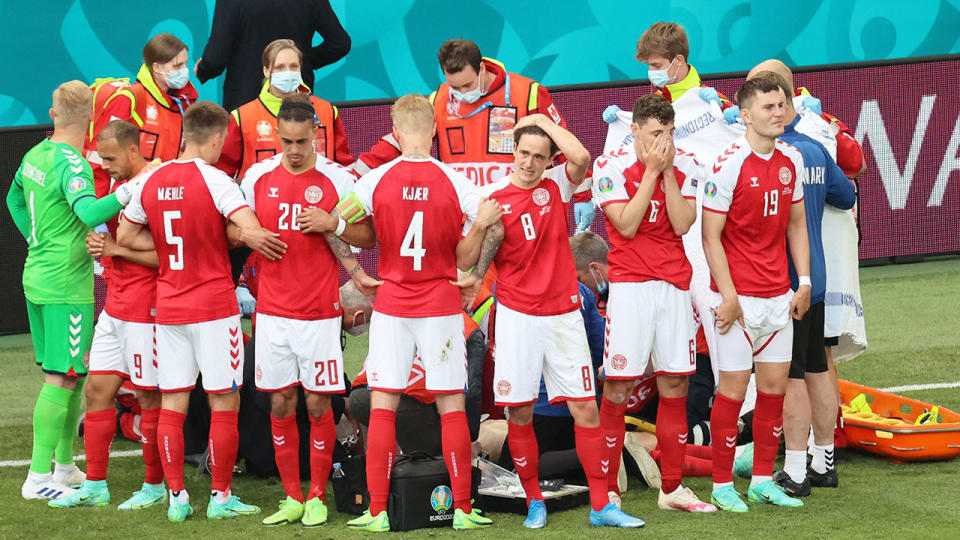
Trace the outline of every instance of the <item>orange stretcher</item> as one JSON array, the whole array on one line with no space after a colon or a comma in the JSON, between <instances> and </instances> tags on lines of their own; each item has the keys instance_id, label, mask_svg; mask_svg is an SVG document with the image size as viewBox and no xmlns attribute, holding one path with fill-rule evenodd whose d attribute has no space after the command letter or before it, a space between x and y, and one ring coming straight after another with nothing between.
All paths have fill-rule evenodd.
<instances>
[{"instance_id":1,"label":"orange stretcher","mask_svg":"<svg viewBox=\"0 0 960 540\"><path fill-rule=\"evenodd\" d=\"M844 430L848 439L848 446L889 458L896 461L926 461L949 460L960 454L960 414L948 409L840 379L841 407L843 412ZM935 414L936 418L921 418L920 422L927 422L917 426L918 418L925 414L929 417Z\"/></svg>"}]
</instances>

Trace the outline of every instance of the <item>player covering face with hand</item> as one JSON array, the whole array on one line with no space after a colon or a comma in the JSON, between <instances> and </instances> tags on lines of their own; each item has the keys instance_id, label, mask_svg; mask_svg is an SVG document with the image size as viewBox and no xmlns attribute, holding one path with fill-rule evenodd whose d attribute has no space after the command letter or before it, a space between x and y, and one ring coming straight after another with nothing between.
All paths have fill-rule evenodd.
<instances>
[{"instance_id":1,"label":"player covering face with hand","mask_svg":"<svg viewBox=\"0 0 960 540\"><path fill-rule=\"evenodd\" d=\"M686 399L689 375L696 371L694 323L689 287L692 270L684 252L682 238L696 218L696 187L702 180L701 165L690 155L673 147L674 111L666 97L651 93L638 99L634 107L632 130L635 142L597 158L594 169L598 190L598 200L605 213L612 247L609 257L610 299L606 309L608 341L604 351L604 395L600 413L608 447L611 471L607 488L617 495L616 475L624 440L624 417L628 400L637 380L644 376L649 360L655 363L659 401L657 417L657 440L663 456L661 465L663 481L657 504L662 509L695 512L716 512L716 507L702 502L680 483L687 436Z\"/></svg>"},{"instance_id":2,"label":"player covering face with hand","mask_svg":"<svg viewBox=\"0 0 960 540\"><path fill-rule=\"evenodd\" d=\"M542 374L551 403L566 402L574 419L577 452L589 483L591 500L590 525L640 528L645 522L628 515L608 500L606 484L610 463L606 455L595 396L595 380L581 313L575 266L567 237L567 205L589 166L589 153L572 134L541 114L522 118L515 129L514 172L504 179L484 188L484 193L502 204L504 235L485 239L473 279L481 279L493 260L498 270L494 389L497 404L507 406L509 414L508 445L527 497L528 515L523 526L542 529L547 523L546 507L538 483L538 448L532 422ZM564 165L546 169L558 147L568 160Z\"/></svg>"}]
</instances>

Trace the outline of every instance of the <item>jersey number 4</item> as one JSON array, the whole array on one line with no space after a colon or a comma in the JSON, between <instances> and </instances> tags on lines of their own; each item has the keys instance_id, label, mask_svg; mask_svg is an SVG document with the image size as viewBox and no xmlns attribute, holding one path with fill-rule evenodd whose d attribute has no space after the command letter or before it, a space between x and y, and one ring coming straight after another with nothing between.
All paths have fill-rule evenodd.
<instances>
[{"instance_id":1,"label":"jersey number 4","mask_svg":"<svg viewBox=\"0 0 960 540\"><path fill-rule=\"evenodd\" d=\"M400 254L401 257L413 257L413 271L422 271L422 260L426 253L426 249L423 246L423 211L415 211L401 243Z\"/></svg>"},{"instance_id":2,"label":"jersey number 4","mask_svg":"<svg viewBox=\"0 0 960 540\"><path fill-rule=\"evenodd\" d=\"M169 265L171 270L181 270L184 268L183 257L183 238L173 234L173 221L181 219L181 213L179 210L163 211L163 224L165 239L168 245L176 248L176 253L169 255Z\"/></svg>"}]
</instances>

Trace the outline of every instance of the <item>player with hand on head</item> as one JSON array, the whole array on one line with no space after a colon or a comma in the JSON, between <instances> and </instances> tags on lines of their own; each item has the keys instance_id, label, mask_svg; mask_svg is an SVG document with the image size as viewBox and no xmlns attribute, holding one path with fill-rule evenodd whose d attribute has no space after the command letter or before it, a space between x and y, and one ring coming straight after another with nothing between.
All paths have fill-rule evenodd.
<instances>
[{"instance_id":1,"label":"player with hand on head","mask_svg":"<svg viewBox=\"0 0 960 540\"><path fill-rule=\"evenodd\" d=\"M503 236L486 239L474 274L481 279L493 261L498 269L494 388L497 404L506 406L509 414L508 445L527 498L528 516L523 525L530 528L546 527L546 509L538 481L538 446L532 422L542 374L551 404L565 401L574 420L577 453L589 483L591 503L590 525L641 528L645 522L628 515L607 499L607 476L611 465L605 451L595 393L595 379L580 308L581 304L575 266L568 239L566 205L591 164L589 154L576 137L541 114L522 118L514 131L514 173L483 189L485 195L497 200L503 208ZM566 156L567 163L547 169L557 148Z\"/></svg>"},{"instance_id":2,"label":"player with hand on head","mask_svg":"<svg viewBox=\"0 0 960 540\"><path fill-rule=\"evenodd\" d=\"M387 501L396 446L396 410L417 353L423 362L426 390L435 394L437 410L441 420L443 454L449 474L454 501L453 528L457 530L483 528L493 523L471 505L471 449L464 395L467 373L461 296L454 281L457 269L465 270L475 265L483 241L501 232L500 207L494 200L483 201L479 190L467 178L428 156L436 130L432 106L425 97L407 94L392 105L393 135L399 142L403 155L361 177L354 189L355 197L345 200L373 218L350 224L340 217L336 233L353 244L354 228L374 229L380 248L378 273L384 284L377 286L370 327L370 346L365 366L370 393L370 416L367 443L366 473L371 506L363 515L347 523L351 528L375 532L388 532ZM352 210L343 217L354 219Z\"/></svg>"},{"instance_id":3,"label":"player with hand on head","mask_svg":"<svg viewBox=\"0 0 960 540\"><path fill-rule=\"evenodd\" d=\"M696 371L694 317L688 289L692 272L681 239L696 218L696 190L703 171L693 156L673 147L674 111L668 100L659 94L649 94L638 99L633 110L633 143L598 158L594 163L599 202L604 211L612 247L609 259L610 299L607 307L608 343L604 351L604 393L600 415L608 445L611 470L607 489L619 496L615 479L624 440L624 417L628 400L637 380L643 377L651 357L656 369L659 398L656 435L662 454L662 483L657 504L661 509L694 512L716 512L716 506L700 501L692 491L680 485L687 435L686 400L689 376Z\"/></svg>"},{"instance_id":4,"label":"player with hand on head","mask_svg":"<svg viewBox=\"0 0 960 540\"><path fill-rule=\"evenodd\" d=\"M85 238L89 230L111 218L130 200L131 190L125 184L99 201L95 196L93 174L89 164L80 154L92 115L92 96L87 86L79 81L68 81L54 91L50 115L54 123L54 136L41 142L26 153L9 189L6 200L11 217L29 246L22 279L36 361L44 373L44 384L39 394L33 415L33 451L28 475L20 490L24 499L54 499L72 492L71 486L80 486L86 477L73 463L75 428L80 411L94 322L93 263L85 248ZM57 462L51 475L51 459Z\"/></svg>"},{"instance_id":5,"label":"player with hand on head","mask_svg":"<svg viewBox=\"0 0 960 540\"><path fill-rule=\"evenodd\" d=\"M286 496L277 512L264 519L262 524L273 525L300 522L307 528L327 522L326 489L333 458L336 436L330 395L344 392L343 359L339 341L342 310L339 296L337 259L341 254L332 251L324 235L307 234L299 227L297 219L302 211L313 208L332 211L341 198L352 191L355 177L347 170L326 159L315 151L315 117L313 106L305 93L285 97L279 108L277 134L283 153L249 167L241 184L245 198L262 223L288 246L280 260L263 260L258 263L258 286L256 360L256 388L270 393L272 438L276 462ZM298 386L304 387L310 423L310 490L305 498L300 485L299 434L296 418ZM345 249L345 257L359 268L349 248L340 243ZM310 284L307 288L289 287L292 283ZM372 248L375 240L371 234L366 245ZM237 230L231 223L229 235Z\"/></svg>"},{"instance_id":6,"label":"player with hand on head","mask_svg":"<svg viewBox=\"0 0 960 540\"><path fill-rule=\"evenodd\" d=\"M168 519L181 522L193 513L183 479L184 425L190 396L199 372L209 399L211 415L209 443L212 465L212 491L206 513L213 520L260 512L260 508L242 503L230 490L238 442L237 415L243 370L243 350L239 311L231 279L225 219L237 225L242 242L270 260L280 258L286 246L274 233L262 227L233 180L211 165L218 160L230 117L221 107L210 102L197 102L184 115L184 138L186 145L180 158L160 165L139 184L119 226L117 242L124 247L133 247L142 228L149 227L160 263L157 286L156 337L159 388L163 393L157 436L162 449L162 465L170 493Z\"/></svg>"},{"instance_id":7,"label":"player with hand on head","mask_svg":"<svg viewBox=\"0 0 960 540\"><path fill-rule=\"evenodd\" d=\"M790 318L801 320L810 305L810 265L802 182L797 180L804 174L804 160L795 148L777 139L784 131L785 95L777 84L758 77L745 82L736 95L747 130L746 135L732 142L716 159L704 188L703 243L713 280L715 323L718 331L717 348L711 359L719 366L718 389L711 416L711 427L714 465L712 502L723 511L744 512L749 509L733 487L732 470L737 434L737 422L752 368L756 371L757 397L753 420L754 458L751 485L747 492L749 501L791 507L803 505L801 500L788 496L771 478L783 421L783 403L791 357L793 329ZM787 244L800 280L797 292L791 291L787 257Z\"/></svg>"},{"instance_id":8,"label":"player with hand on head","mask_svg":"<svg viewBox=\"0 0 960 540\"><path fill-rule=\"evenodd\" d=\"M161 502L166 494L156 437L161 397L157 387L157 365L154 356L154 318L158 259L154 249L134 250L118 246L111 235L116 233L116 222L110 219L110 232L88 233L86 243L90 256L111 260L111 271L107 276L107 298L94 331L86 393L86 413L84 419L84 440L87 465L87 477L80 489L70 495L49 501L51 507L102 506L111 500L106 480L110 445L118 429L114 398L125 379L131 381L142 412L140 428L145 474L142 488L118 506L120 510L146 508ZM97 136L102 169L115 181L114 188L136 181L158 165L159 159L148 165L139 151L139 132L135 124L122 120L113 120ZM152 246L152 239L145 229L142 240Z\"/></svg>"}]
</instances>

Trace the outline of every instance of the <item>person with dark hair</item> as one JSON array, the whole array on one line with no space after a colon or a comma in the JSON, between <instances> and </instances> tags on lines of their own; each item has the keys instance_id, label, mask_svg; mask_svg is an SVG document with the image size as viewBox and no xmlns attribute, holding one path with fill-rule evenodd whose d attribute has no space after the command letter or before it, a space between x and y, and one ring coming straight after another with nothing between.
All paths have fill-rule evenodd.
<instances>
[{"instance_id":1,"label":"person with dark hair","mask_svg":"<svg viewBox=\"0 0 960 540\"><path fill-rule=\"evenodd\" d=\"M260 512L259 507L243 504L230 490L238 445L237 415L243 370L243 350L239 311L231 280L225 219L240 227L238 238L271 261L280 257L286 246L272 232L261 227L235 182L210 164L218 160L230 115L216 104L204 101L192 105L184 115L183 135L186 144L181 158L161 165L139 184L118 228L117 241L122 247L135 248L139 233L148 226L159 258L156 313L157 386L163 393L156 437L163 448L162 463L170 494L167 518L175 522L183 521L193 513L183 479L184 427L191 392L200 372L211 409L209 446L212 464L212 492L205 514L215 520Z\"/></svg>"},{"instance_id":2,"label":"person with dark hair","mask_svg":"<svg viewBox=\"0 0 960 540\"><path fill-rule=\"evenodd\" d=\"M87 86L79 80L62 83L53 93L50 115L54 125L53 135L30 149L24 156L6 196L7 207L15 225L29 245L22 280L37 365L44 371L44 381L33 413L33 449L29 472L21 488L21 496L26 499L54 499L70 493L85 480L85 474L74 465L73 454L75 427L80 411L94 322L93 263L83 245L88 230L115 215L132 197L131 188L123 184L116 192L98 200L94 194L92 169L79 153L90 123L93 99ZM51 460L57 461L51 472Z\"/></svg>"},{"instance_id":3,"label":"person with dark hair","mask_svg":"<svg viewBox=\"0 0 960 540\"><path fill-rule=\"evenodd\" d=\"M466 39L449 39L443 43L438 53L438 62L446 80L428 97L434 108L439 159L467 176L479 187L495 182L508 175L512 171L514 143L511 132L522 117L534 114L545 114L560 126L566 126L546 87L531 79L507 71L504 65L491 58L483 57L477 44ZM371 150L360 155L356 168L360 175L372 168L396 158L400 152L396 139L389 133L375 144Z\"/></svg>"},{"instance_id":4,"label":"person with dark hair","mask_svg":"<svg viewBox=\"0 0 960 540\"><path fill-rule=\"evenodd\" d=\"M318 97L311 95L311 89L303 82L302 73L303 53L292 39L277 39L267 45L262 54L263 83L259 95L231 112L232 120L229 126L228 135L217 167L229 175L241 178L253 164L266 160L282 150L278 135L277 116L283 100L289 96L302 94L310 98L306 101L314 107L314 134L313 139L316 152L320 157L348 167L354 162L337 107Z\"/></svg>"},{"instance_id":5,"label":"person with dark hair","mask_svg":"<svg viewBox=\"0 0 960 540\"><path fill-rule=\"evenodd\" d=\"M716 512L716 506L700 501L694 493L681 485L683 460L688 433L686 403L689 376L696 371L694 317L688 288L692 271L683 249L681 236L687 232L696 217L695 193L702 176L701 168L693 156L673 147L674 111L667 99L657 94L648 94L636 100L631 127L635 142L598 158L595 162L599 203L607 218L606 223L612 246L610 257L610 299L607 310L609 340L604 352L604 389L600 417L608 441L616 441L608 454L613 472L618 468L624 437L624 417L628 400L637 380L643 377L652 358L656 370L659 401L656 423L658 444L662 450L662 483L658 499L659 509L693 512ZM608 489L617 494L615 474L608 477Z\"/></svg>"},{"instance_id":6,"label":"person with dark hair","mask_svg":"<svg viewBox=\"0 0 960 540\"><path fill-rule=\"evenodd\" d=\"M327 242L336 232L312 234L296 225L301 209L317 208L330 213L344 196L352 192L355 178L349 171L323 158L314 149L314 108L307 94L295 94L285 98L279 108L277 135L283 152L249 168L241 183L245 199L262 223L288 246L282 259L258 262L258 287L256 357L256 387L270 394L272 437L277 466L286 496L277 511L263 520L264 526L301 522L306 528L321 525L327 522L326 490L336 439L331 396L345 392L343 358L340 346L341 316L338 259L361 287L377 284L362 271L349 248L333 252L337 246ZM299 434L296 415L299 387L304 387L306 408L310 418L310 488L305 498L300 485ZM312 280L312 286L304 290L289 284ZM376 242L371 234L362 244L371 249Z\"/></svg>"},{"instance_id":7,"label":"person with dark hair","mask_svg":"<svg viewBox=\"0 0 960 540\"><path fill-rule=\"evenodd\" d=\"M644 521L628 515L607 499L606 476L610 465L605 452L596 399L595 376L583 320L575 267L568 240L566 205L589 168L590 154L575 136L542 114L523 117L514 128L514 171L508 176L482 189L484 194L503 205L503 236L485 241L472 276L478 285L493 261L497 269L496 291L497 299L494 385L497 405L508 407L508 446L527 499L528 511L525 528L545 528L548 516L538 481L539 448L532 422L542 376L550 404L565 402L574 420L574 441L590 490L591 508L589 521L592 526L643 527ZM567 159L565 164L547 169L558 147Z\"/></svg>"},{"instance_id":8,"label":"person with dark hair","mask_svg":"<svg viewBox=\"0 0 960 540\"><path fill-rule=\"evenodd\" d=\"M116 235L116 220L110 219L109 232L87 233L87 249L91 256L112 260L112 270L107 276L107 298L95 328L91 350L84 422L84 440L87 463L87 478L78 491L49 503L52 507L101 506L111 501L106 479L110 445L118 428L114 397L126 379L133 384L141 412L140 429L145 475L141 489L119 505L119 509L142 509L160 503L166 495L156 436L161 397L157 387L157 369L153 353L154 319L158 258L154 249L136 250L118 246L111 235ZM138 128L125 120L113 120L98 134L98 146L103 168L115 181L115 188L137 180L159 165L159 159L148 165L139 152Z\"/></svg>"},{"instance_id":9,"label":"person with dark hair","mask_svg":"<svg viewBox=\"0 0 960 540\"><path fill-rule=\"evenodd\" d=\"M754 451L751 483L746 495L751 502L791 507L801 506L804 502L785 493L771 478L783 423L783 403L791 360L793 333L791 318L801 320L809 308L811 291L810 264L803 185L804 163L802 155L793 147L777 139L784 133L785 95L776 82L760 77L746 81L736 95L747 130L745 136L735 140L716 157L704 186L703 245L712 276L712 304L718 336L710 358L719 368L718 390L711 415L711 431L714 464L712 502L724 511L743 512L749 510L733 486L731 473L738 430L738 418L752 370L756 375L757 395L752 428ZM792 292L787 257L787 246L799 277L797 292Z\"/></svg>"},{"instance_id":10,"label":"person with dark hair","mask_svg":"<svg viewBox=\"0 0 960 540\"><path fill-rule=\"evenodd\" d=\"M838 487L838 477L834 462L834 422L839 404L836 391L838 382L831 376L824 348L824 327L826 276L821 224L826 203L847 211L857 202L854 186L820 143L796 130L801 118L790 99L785 102L784 131L780 138L800 151L806 169L802 175L810 255L811 308L803 318L794 322L794 338L792 358L784 404L784 440L786 449L784 469L775 474L775 479L788 494L798 497L809 495L811 487ZM793 96L792 72L779 61L767 62L751 71L747 78L764 77L776 82L786 96ZM813 460L808 469L806 458L811 425L813 429L814 443L811 452ZM797 289L797 271L790 265L792 288ZM761 70L768 67L776 71Z\"/></svg>"},{"instance_id":11,"label":"person with dark hair","mask_svg":"<svg viewBox=\"0 0 960 540\"><path fill-rule=\"evenodd\" d=\"M314 71L342 59L351 49L351 40L327 0L273 0L266 2L255 0L218 0L215 6L210 34L202 54L193 70L202 84L226 71L223 86L223 105L228 110L233 110L256 98L262 88L263 76L258 62L265 47L276 39L291 39L298 49L307 52L301 60L303 82L309 88L314 88ZM312 46L315 32L324 39L320 45Z\"/></svg>"}]
</instances>

